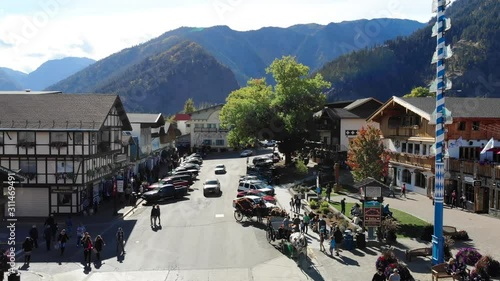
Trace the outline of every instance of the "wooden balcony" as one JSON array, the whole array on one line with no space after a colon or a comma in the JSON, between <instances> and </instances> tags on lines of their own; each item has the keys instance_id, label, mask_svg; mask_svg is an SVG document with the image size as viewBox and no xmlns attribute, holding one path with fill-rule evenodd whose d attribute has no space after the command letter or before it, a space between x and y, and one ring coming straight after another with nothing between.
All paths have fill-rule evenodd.
<instances>
[{"instance_id":1,"label":"wooden balcony","mask_svg":"<svg viewBox=\"0 0 500 281\"><path fill-rule=\"evenodd\" d=\"M500 165L496 164L497 165L487 164L481 164L477 162L469 160L449 159L449 170L454 172L461 173L461 165L463 166L463 174L474 175L474 169L477 168L477 176L480 177L492 178L493 176L497 179L500 179Z\"/></svg>"},{"instance_id":2,"label":"wooden balcony","mask_svg":"<svg viewBox=\"0 0 500 281\"><path fill-rule=\"evenodd\" d=\"M391 152L390 154L389 152L390 161L403 164L411 165L428 169L432 169L434 165L435 160L434 157L426 156L419 156L410 154L406 154L398 153Z\"/></svg>"}]
</instances>

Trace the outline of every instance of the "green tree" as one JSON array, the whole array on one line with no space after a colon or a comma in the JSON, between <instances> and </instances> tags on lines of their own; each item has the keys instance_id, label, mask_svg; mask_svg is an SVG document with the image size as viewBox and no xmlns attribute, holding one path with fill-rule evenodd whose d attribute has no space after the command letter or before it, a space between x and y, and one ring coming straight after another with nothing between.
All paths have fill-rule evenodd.
<instances>
[{"instance_id":1,"label":"green tree","mask_svg":"<svg viewBox=\"0 0 500 281\"><path fill-rule=\"evenodd\" d=\"M388 164L389 160L381 140L381 131L373 126L368 125L367 128L361 128L356 136L349 146L347 163L352 170L353 176L356 181L361 181L368 177L371 177L378 180L387 175Z\"/></svg>"},{"instance_id":2,"label":"green tree","mask_svg":"<svg viewBox=\"0 0 500 281\"><path fill-rule=\"evenodd\" d=\"M431 96L435 97L435 93L431 93L428 88L422 87L417 87L413 89L412 90L409 94L404 95L403 97L407 98L412 97L424 97Z\"/></svg>"},{"instance_id":3,"label":"green tree","mask_svg":"<svg viewBox=\"0 0 500 281\"><path fill-rule=\"evenodd\" d=\"M308 173L308 169L303 160L302 159L298 159L295 165L296 169L296 171L299 175L304 176Z\"/></svg>"},{"instance_id":4,"label":"green tree","mask_svg":"<svg viewBox=\"0 0 500 281\"><path fill-rule=\"evenodd\" d=\"M186 114L190 114L196 110L193 99L192 98L188 98L185 103L183 112Z\"/></svg>"}]
</instances>

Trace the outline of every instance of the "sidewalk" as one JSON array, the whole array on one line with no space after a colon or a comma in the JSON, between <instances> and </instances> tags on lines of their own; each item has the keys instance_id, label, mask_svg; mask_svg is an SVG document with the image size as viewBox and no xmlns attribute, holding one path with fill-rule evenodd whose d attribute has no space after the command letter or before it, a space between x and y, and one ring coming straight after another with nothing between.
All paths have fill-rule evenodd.
<instances>
[{"instance_id":1,"label":"sidewalk","mask_svg":"<svg viewBox=\"0 0 500 281\"><path fill-rule=\"evenodd\" d=\"M136 207L143 203L143 199L138 199L135 205L124 206L118 203L117 208L117 214L114 216L114 202L110 201L101 203L96 214L86 216L82 215L72 216L73 227L71 233L67 233L72 236L76 236L76 229L79 223L83 224L90 233L99 233L103 228L103 227L121 219L134 211ZM39 235L38 244L39 242L39 248L45 248L45 243L43 236L44 224L47 217L31 217L27 218L19 218L15 225L16 241L16 245L20 245L28 235L33 225L36 225L38 229ZM8 223L4 220L0 225L2 232L0 232L0 248L6 248L7 240L9 234L5 230ZM55 220L59 227L59 231L67 227L65 223L67 216L55 215ZM17 246L16 255L19 255L22 251L19 246Z\"/></svg>"}]
</instances>

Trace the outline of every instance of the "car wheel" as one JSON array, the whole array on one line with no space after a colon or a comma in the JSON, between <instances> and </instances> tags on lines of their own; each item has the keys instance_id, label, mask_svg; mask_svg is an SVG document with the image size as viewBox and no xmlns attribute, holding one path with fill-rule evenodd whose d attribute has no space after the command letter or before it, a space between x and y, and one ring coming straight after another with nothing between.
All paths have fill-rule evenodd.
<instances>
[{"instance_id":1,"label":"car wheel","mask_svg":"<svg viewBox=\"0 0 500 281\"><path fill-rule=\"evenodd\" d=\"M207 195L206 190L205 192L204 190L203 194L206 198Z\"/></svg>"}]
</instances>

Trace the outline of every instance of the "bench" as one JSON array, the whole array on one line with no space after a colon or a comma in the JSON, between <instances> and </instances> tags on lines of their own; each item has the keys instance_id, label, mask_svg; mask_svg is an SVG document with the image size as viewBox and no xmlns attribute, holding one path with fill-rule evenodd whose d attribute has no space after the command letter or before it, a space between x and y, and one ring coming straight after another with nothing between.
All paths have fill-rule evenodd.
<instances>
[{"instance_id":1,"label":"bench","mask_svg":"<svg viewBox=\"0 0 500 281\"><path fill-rule=\"evenodd\" d=\"M416 257L421 256L423 257L432 255L432 248L430 247L427 247L423 248L419 248L410 250L406 250L405 256L407 261L411 261L412 257Z\"/></svg>"},{"instance_id":2,"label":"bench","mask_svg":"<svg viewBox=\"0 0 500 281\"><path fill-rule=\"evenodd\" d=\"M432 281L436 281L440 279L450 278L454 280L461 280L461 277L458 275L453 276L453 275L447 273L446 268L447 263L443 263L436 265L432 266ZM467 275L470 275L470 271L471 270L467 269L466 270Z\"/></svg>"}]
</instances>

